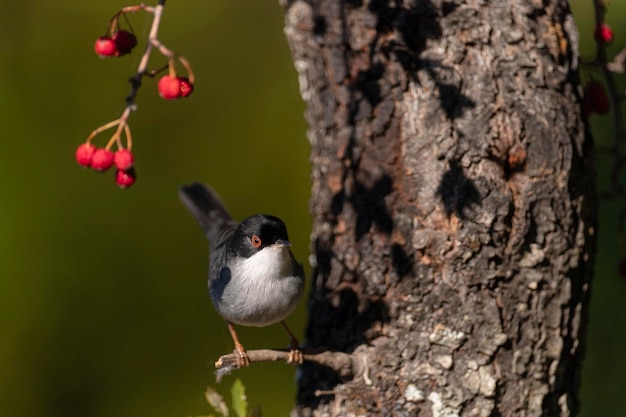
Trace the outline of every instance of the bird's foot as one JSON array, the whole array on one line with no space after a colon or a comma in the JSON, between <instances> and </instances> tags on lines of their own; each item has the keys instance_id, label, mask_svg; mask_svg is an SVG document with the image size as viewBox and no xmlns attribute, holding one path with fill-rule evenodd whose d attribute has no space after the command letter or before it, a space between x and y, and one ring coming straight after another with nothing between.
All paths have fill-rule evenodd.
<instances>
[{"instance_id":1,"label":"bird's foot","mask_svg":"<svg viewBox=\"0 0 626 417\"><path fill-rule=\"evenodd\" d=\"M298 341L295 337L291 337L290 344L290 351L286 361L289 364L302 364L304 360L302 351L300 349Z\"/></svg>"},{"instance_id":2,"label":"bird's foot","mask_svg":"<svg viewBox=\"0 0 626 417\"><path fill-rule=\"evenodd\" d=\"M235 344L235 348L234 352L237 356L237 367L240 368L246 367L250 365L250 360L244 348L241 344Z\"/></svg>"},{"instance_id":3,"label":"bird's foot","mask_svg":"<svg viewBox=\"0 0 626 417\"><path fill-rule=\"evenodd\" d=\"M289 353L288 357L286 361L289 364L302 364L304 360L302 352L298 349L291 349Z\"/></svg>"}]
</instances>

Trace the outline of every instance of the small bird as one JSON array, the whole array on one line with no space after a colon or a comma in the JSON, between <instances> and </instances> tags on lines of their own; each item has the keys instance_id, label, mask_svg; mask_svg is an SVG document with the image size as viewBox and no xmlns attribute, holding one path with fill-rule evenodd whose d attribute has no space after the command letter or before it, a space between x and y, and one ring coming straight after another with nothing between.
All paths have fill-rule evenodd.
<instances>
[{"instance_id":1,"label":"small bird","mask_svg":"<svg viewBox=\"0 0 626 417\"><path fill-rule=\"evenodd\" d=\"M179 188L179 196L182 202L198 222L204 231L209 244L210 259L208 282L209 292L216 310L225 320L234 343L239 367L248 366L250 362L232 324L261 327L280 322L290 336L290 350L287 363L302 363L303 357L297 340L284 321L294 310L300 301L304 288L304 271L291 252L286 227L283 221L275 216L259 214L248 217L238 224L232 217L214 190L207 185L195 183Z\"/></svg>"}]
</instances>

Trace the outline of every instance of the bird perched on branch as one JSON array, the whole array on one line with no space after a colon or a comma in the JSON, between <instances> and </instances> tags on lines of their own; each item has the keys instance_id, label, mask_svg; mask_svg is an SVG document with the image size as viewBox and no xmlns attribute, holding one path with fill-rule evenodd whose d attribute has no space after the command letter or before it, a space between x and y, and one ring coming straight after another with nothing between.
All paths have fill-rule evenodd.
<instances>
[{"instance_id":1,"label":"bird perched on branch","mask_svg":"<svg viewBox=\"0 0 626 417\"><path fill-rule=\"evenodd\" d=\"M290 352L287 362L302 363L303 359L297 339L283 321L293 312L300 300L304 289L304 273L302 265L297 262L290 250L290 244L284 222L277 217L264 214L253 215L237 223L232 217L214 190L206 185L196 183L179 188L179 196L182 202L202 227L209 242L210 257L208 284L211 297L216 310L225 320L234 343L239 367L250 365L249 359L232 324L261 327L280 322L290 336Z\"/></svg>"}]
</instances>

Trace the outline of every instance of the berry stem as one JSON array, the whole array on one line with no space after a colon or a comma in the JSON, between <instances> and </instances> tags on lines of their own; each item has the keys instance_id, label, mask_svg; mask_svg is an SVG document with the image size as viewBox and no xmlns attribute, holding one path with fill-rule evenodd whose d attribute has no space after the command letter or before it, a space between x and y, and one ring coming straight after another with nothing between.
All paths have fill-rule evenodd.
<instances>
[{"instance_id":1,"label":"berry stem","mask_svg":"<svg viewBox=\"0 0 626 417\"><path fill-rule=\"evenodd\" d=\"M169 74L172 78L177 76L174 66L174 62L176 59L182 64L185 69L187 73L187 77L192 84L194 83L194 75L191 66L186 58L177 54L169 49L164 45L156 38L150 40L153 46L158 49L161 54L168 58L169 62Z\"/></svg>"},{"instance_id":2,"label":"berry stem","mask_svg":"<svg viewBox=\"0 0 626 417\"><path fill-rule=\"evenodd\" d=\"M97 129L88 137L89 142L94 136L102 131L117 125L117 129L105 147L108 151L116 142L119 149L123 149L123 145L121 141L121 133L124 128L127 138L127 143L129 150L132 142L128 125L128 119L132 111L136 109L135 100L140 86L142 77L146 74L148 64L151 51L153 47L153 41L157 39L160 24L165 0L160 0L156 7L150 7L143 4L136 6L130 6L123 9L114 16L111 20L111 26L116 25L120 15L129 12L135 12L139 10L144 10L153 14L153 20L149 35L149 40L142 56L135 75L129 80L131 84L131 90L126 99L127 104L120 118Z\"/></svg>"},{"instance_id":3,"label":"berry stem","mask_svg":"<svg viewBox=\"0 0 626 417\"><path fill-rule=\"evenodd\" d=\"M110 150L114 143L117 143L119 149L123 149L122 148L120 137L120 132L123 125L124 124L120 123L117 130L116 131L109 140L106 146L105 147L106 150Z\"/></svg>"},{"instance_id":4,"label":"berry stem","mask_svg":"<svg viewBox=\"0 0 626 417\"><path fill-rule=\"evenodd\" d=\"M107 130L112 127L117 125L120 123L120 119L116 119L116 120L110 122L97 128L91 132L86 141L88 143L92 142L91 141L95 136L103 131Z\"/></svg>"},{"instance_id":5,"label":"berry stem","mask_svg":"<svg viewBox=\"0 0 626 417\"><path fill-rule=\"evenodd\" d=\"M123 8L110 19L107 31L108 35L113 28L117 29L120 16L123 16L128 26L132 32L132 27L126 16L126 13L134 13L140 10L143 10L149 13L154 13L155 8L151 6L147 6L143 4L132 6L128 6Z\"/></svg>"},{"instance_id":6,"label":"berry stem","mask_svg":"<svg viewBox=\"0 0 626 417\"><path fill-rule=\"evenodd\" d=\"M170 77L175 78L177 77L175 66L175 62L173 58L172 57L168 57L168 73Z\"/></svg>"},{"instance_id":7,"label":"berry stem","mask_svg":"<svg viewBox=\"0 0 626 417\"><path fill-rule=\"evenodd\" d=\"M150 55L153 47L153 42L157 39L164 6L166 0L159 0L157 6L153 7L146 6L142 4L138 6L133 6L122 9L121 13L132 12L142 9L153 14L153 19L149 34L149 38L137 69L135 76L130 79L131 86L131 90L129 94L126 98L127 105L120 119L118 119L119 125L117 130L107 145L107 150L117 141L119 149L123 148L120 138L122 129L124 129L127 137L127 146L130 150L132 145L132 140L128 126L128 119L131 112L136 108L135 101L142 78L146 73Z\"/></svg>"},{"instance_id":8,"label":"berry stem","mask_svg":"<svg viewBox=\"0 0 626 417\"><path fill-rule=\"evenodd\" d=\"M132 140L130 128L128 124L127 124L124 126L126 138L127 139L127 143L126 143L128 151L131 151L132 149Z\"/></svg>"},{"instance_id":9,"label":"berry stem","mask_svg":"<svg viewBox=\"0 0 626 417\"><path fill-rule=\"evenodd\" d=\"M620 191L619 178L619 174L623 166L624 160L621 154L620 141L625 135L624 125L622 119L622 94L619 90L613 73L610 68L609 62L607 56L607 46L605 42L600 42L596 39L596 61L601 68L606 81L613 107L612 117L613 127L613 134L611 150L614 156L614 160L610 176L609 194L614 194ZM596 25L596 29L605 23L606 8L602 0L593 0Z\"/></svg>"},{"instance_id":10,"label":"berry stem","mask_svg":"<svg viewBox=\"0 0 626 417\"><path fill-rule=\"evenodd\" d=\"M127 121L133 106L127 106L124 111L122 115L118 120L118 126L115 132L107 144L105 149L109 150L114 145L112 144L117 142L118 149L123 149L123 146L121 142L121 134L122 130L128 125Z\"/></svg>"},{"instance_id":11,"label":"berry stem","mask_svg":"<svg viewBox=\"0 0 626 417\"><path fill-rule=\"evenodd\" d=\"M164 1L159 1L159 4L154 8L152 12L154 16L149 35L149 41L147 42L145 50L141 58L136 74L130 80L132 86L130 94L127 96L126 100L128 104L128 107L134 107L135 98L141 83L142 76L145 75L147 68L151 51L153 47L153 41L157 39L160 24L162 15Z\"/></svg>"},{"instance_id":12,"label":"berry stem","mask_svg":"<svg viewBox=\"0 0 626 417\"><path fill-rule=\"evenodd\" d=\"M118 14L118 15L124 13L132 13L136 12L140 10L145 10L146 12L153 13L155 8L151 6L148 6L143 3L142 4L134 6L127 6L122 9Z\"/></svg>"}]
</instances>

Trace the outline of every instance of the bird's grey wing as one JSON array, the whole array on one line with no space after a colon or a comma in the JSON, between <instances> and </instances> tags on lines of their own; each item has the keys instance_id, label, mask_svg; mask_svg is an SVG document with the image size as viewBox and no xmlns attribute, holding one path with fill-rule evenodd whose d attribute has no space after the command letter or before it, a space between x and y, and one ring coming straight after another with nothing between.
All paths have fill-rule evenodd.
<instances>
[{"instance_id":1,"label":"bird's grey wing","mask_svg":"<svg viewBox=\"0 0 626 417\"><path fill-rule=\"evenodd\" d=\"M203 230L209 243L209 247L212 257L218 254L232 234L238 223L234 220L217 194L210 186L199 183L194 183L179 188L179 198L188 210L198 222Z\"/></svg>"}]
</instances>

